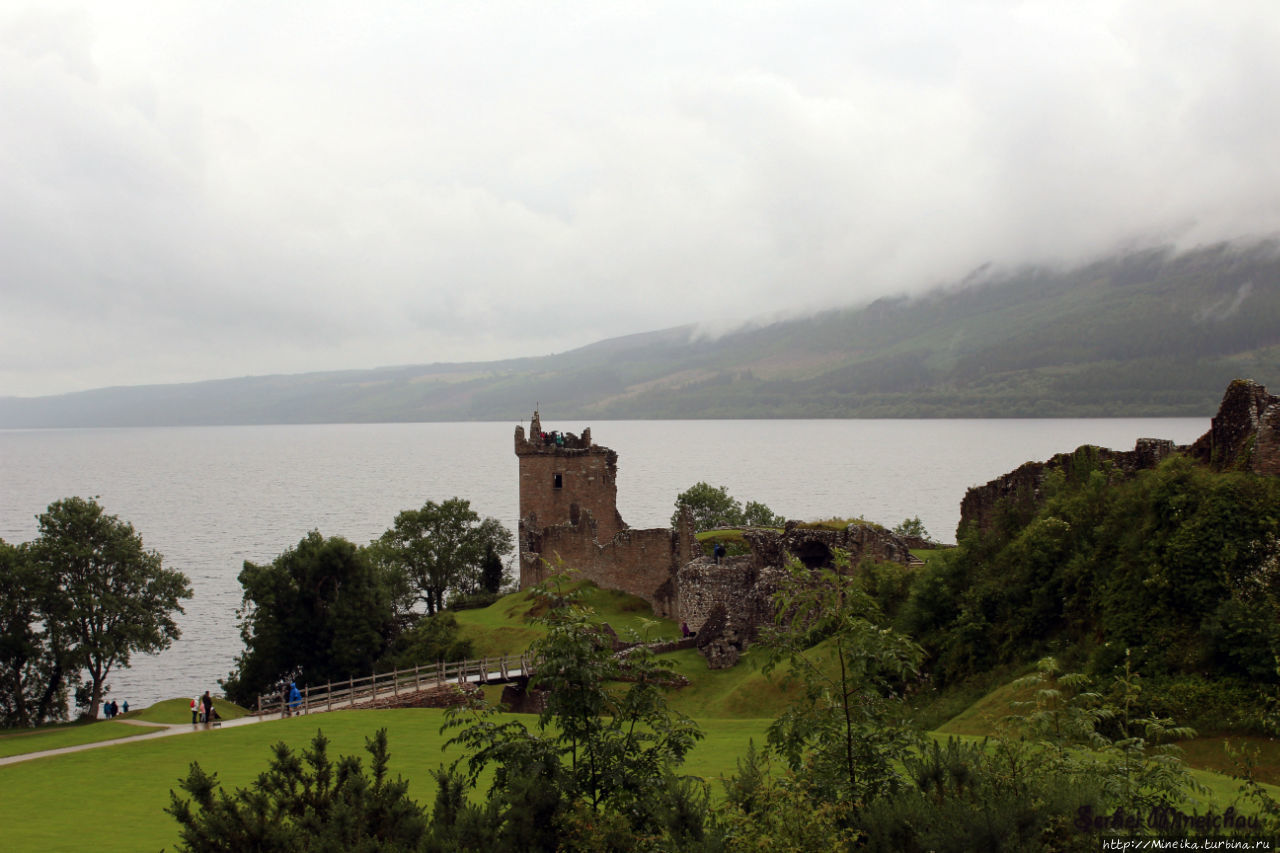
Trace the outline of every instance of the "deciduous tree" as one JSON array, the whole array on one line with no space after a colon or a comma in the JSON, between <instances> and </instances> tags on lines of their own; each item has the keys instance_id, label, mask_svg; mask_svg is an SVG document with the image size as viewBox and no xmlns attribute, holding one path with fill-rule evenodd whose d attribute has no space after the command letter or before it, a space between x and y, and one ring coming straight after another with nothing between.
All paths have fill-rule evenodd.
<instances>
[{"instance_id":1,"label":"deciduous tree","mask_svg":"<svg viewBox=\"0 0 1280 853\"><path fill-rule=\"evenodd\" d=\"M117 667L127 667L134 652L155 653L167 648L180 634L174 615L183 611L179 601L192 595L188 579L180 572L164 568L162 555L146 548L131 524L105 512L96 500L73 497L54 502L38 519L40 532L31 549L36 568L48 584L48 605L43 613L46 630L56 633L56 644L65 649L71 660L89 675L87 715L96 717L109 674Z\"/></svg>"},{"instance_id":2,"label":"deciduous tree","mask_svg":"<svg viewBox=\"0 0 1280 853\"><path fill-rule=\"evenodd\" d=\"M342 537L326 538L315 530L269 564L261 565L246 561L238 579L245 591L240 616L245 650L238 659L236 669L222 683L229 697L243 704L254 702L259 694L274 689L279 682L294 678L303 683L320 683L369 672L399 629L393 604L394 586L364 551Z\"/></svg>"},{"instance_id":3,"label":"deciduous tree","mask_svg":"<svg viewBox=\"0 0 1280 853\"><path fill-rule=\"evenodd\" d=\"M687 507L691 513L695 532L712 528L737 526L743 524L743 511L741 503L730 495L725 486L713 487L705 482L699 482L677 496L671 523L672 528L677 527L682 510Z\"/></svg>"},{"instance_id":4,"label":"deciduous tree","mask_svg":"<svg viewBox=\"0 0 1280 853\"><path fill-rule=\"evenodd\" d=\"M430 615L444 608L446 594L451 590L461 593L477 592L481 587L483 562L489 552L501 557L513 551L513 539L509 530L493 517L482 518L471 508L468 500L455 497L438 504L429 500L421 508L403 511L397 515L393 525L379 540L390 560L401 566L415 585L419 599Z\"/></svg>"},{"instance_id":5,"label":"deciduous tree","mask_svg":"<svg viewBox=\"0 0 1280 853\"><path fill-rule=\"evenodd\" d=\"M924 653L911 639L879 624L878 608L850 575L826 570L813 573L794 563L775 598L777 617L763 637L768 656L765 673L785 664L801 688L797 699L769 729L769 744L796 773L802 773L832 800L852 809L888 792L897 783L897 763L917 741L918 734L907 722L901 698L903 685L915 675Z\"/></svg>"},{"instance_id":6,"label":"deciduous tree","mask_svg":"<svg viewBox=\"0 0 1280 853\"><path fill-rule=\"evenodd\" d=\"M11 545L0 539L0 726L34 726L51 719L63 719L66 714L68 689L78 681L79 669L68 665L66 652L55 642L56 637L43 618L43 612L48 603L49 586L32 564L27 546Z\"/></svg>"}]
</instances>

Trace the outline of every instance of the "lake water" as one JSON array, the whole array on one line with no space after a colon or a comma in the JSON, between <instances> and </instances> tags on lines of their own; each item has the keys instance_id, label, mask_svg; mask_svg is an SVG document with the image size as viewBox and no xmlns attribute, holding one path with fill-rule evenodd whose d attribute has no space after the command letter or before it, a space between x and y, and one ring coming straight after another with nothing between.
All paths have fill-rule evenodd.
<instances>
[{"instance_id":1,"label":"lake water","mask_svg":"<svg viewBox=\"0 0 1280 853\"><path fill-rule=\"evenodd\" d=\"M179 620L184 636L161 655L136 657L130 669L112 674L110 697L135 707L216 688L241 649L236 617L242 594L236 578L245 560L268 562L313 529L363 544L381 535L401 510L458 496L515 530L518 510L517 464L513 449L514 423L407 424L210 427L0 431L0 538L14 544L36 537L36 515L63 496L97 496L106 511L132 523L148 547L163 553L166 565L188 574L195 593ZM1088 444L1130 450L1140 436L1190 443L1209 428L1207 419L637 421L582 423L544 421L543 428L577 432L591 425L593 440L619 452L618 508L630 527L666 526L677 494L700 480L726 487L737 499L762 501L780 515L803 519L858 516L890 526L917 515L938 541L953 541L963 493L1025 463Z\"/></svg>"}]
</instances>

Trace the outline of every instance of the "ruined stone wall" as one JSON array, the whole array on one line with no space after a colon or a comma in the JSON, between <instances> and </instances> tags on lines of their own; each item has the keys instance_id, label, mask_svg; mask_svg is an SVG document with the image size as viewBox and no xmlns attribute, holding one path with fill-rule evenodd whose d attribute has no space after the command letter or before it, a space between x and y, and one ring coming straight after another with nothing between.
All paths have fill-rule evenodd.
<instances>
[{"instance_id":1,"label":"ruined stone wall","mask_svg":"<svg viewBox=\"0 0 1280 853\"><path fill-rule=\"evenodd\" d=\"M1141 470L1153 468L1172 453L1183 452L1216 470L1243 470L1265 475L1280 476L1280 398L1268 393L1265 387L1251 380L1238 379L1230 383L1208 431L1189 446L1175 446L1172 441L1157 439L1139 439L1133 451L1121 452L1087 446L1077 449L1076 454L1089 450L1100 460L1110 462L1121 475L1131 475ZM1060 454L1045 462L1029 462L1010 473L968 491L961 504L961 527L972 524L985 531L992 528L1000 500L1033 506L1039 503L1046 473L1060 470L1070 479L1073 471L1073 454Z\"/></svg>"},{"instance_id":2,"label":"ruined stone wall","mask_svg":"<svg viewBox=\"0 0 1280 853\"><path fill-rule=\"evenodd\" d=\"M595 519L600 537L609 538L626 526L616 508L616 475L617 455L609 448L591 445L589 430L584 430L582 439L567 433L565 445L545 444L540 440L525 440L523 427L517 426L515 437L515 451L519 461L519 486L520 518L535 519L535 525L549 526L573 520L578 512L585 510Z\"/></svg>"},{"instance_id":3,"label":"ruined stone wall","mask_svg":"<svg viewBox=\"0 0 1280 853\"><path fill-rule=\"evenodd\" d=\"M711 558L703 557L680 568L677 574L677 587L679 595L679 618L693 631L699 631L717 605L737 610L739 604L747 601L758 578L758 570L751 555L724 558L719 566Z\"/></svg>"},{"instance_id":4,"label":"ruined stone wall","mask_svg":"<svg viewBox=\"0 0 1280 853\"><path fill-rule=\"evenodd\" d=\"M766 529L745 530L742 535L752 550L749 555L725 558L718 566L711 558L701 557L686 564L677 571L676 582L680 618L704 640L703 630L715 622L715 630L727 631L734 635L733 645L739 648L754 637L759 627L773 619L773 597L786 573L785 566L794 558L812 569L837 569L836 551L844 551L849 557L848 571L853 571L864 558L909 564L911 557L906 543L892 532L871 525L855 524L839 530L817 527L805 527L796 522L788 522L783 532Z\"/></svg>"},{"instance_id":5,"label":"ruined stone wall","mask_svg":"<svg viewBox=\"0 0 1280 853\"><path fill-rule=\"evenodd\" d=\"M603 544L593 535L589 525L581 522L577 525L567 523L543 529L536 539L537 551L530 560L521 560L521 586L525 587L542 581L560 565L605 588L620 590L643 598L652 605L656 614L675 617L677 609L676 591L673 578L683 552L676 534L667 529L621 530ZM543 560L552 562L549 567Z\"/></svg>"},{"instance_id":6,"label":"ruined stone wall","mask_svg":"<svg viewBox=\"0 0 1280 853\"><path fill-rule=\"evenodd\" d=\"M835 553L842 550L848 557L850 568L854 567L865 558L909 564L911 558L908 544L900 537L885 529L867 524L852 524L842 529L803 526L800 522L788 521L782 533L768 529L753 529L744 531L743 538L748 542L758 571L770 566L781 567L794 558L810 569L836 569Z\"/></svg>"},{"instance_id":7,"label":"ruined stone wall","mask_svg":"<svg viewBox=\"0 0 1280 853\"><path fill-rule=\"evenodd\" d=\"M1117 451L1085 444L1072 453L1057 454L1045 462L1028 462L1011 472L967 491L961 503L961 518L957 531L968 525L976 525L981 531L990 531L994 525L1001 501L1011 508L1033 509L1043 498L1042 491L1046 476L1053 471L1061 472L1070 481L1076 474L1078 461L1087 460L1110 463L1112 470L1122 476L1131 476L1138 471L1153 468L1172 453L1187 448L1175 446L1171 440L1144 438L1137 440L1134 451Z\"/></svg>"},{"instance_id":8,"label":"ruined stone wall","mask_svg":"<svg viewBox=\"0 0 1280 853\"><path fill-rule=\"evenodd\" d=\"M1251 380L1235 380L1228 386L1218 412L1212 420L1209 431L1192 445L1191 454L1216 470L1241 469L1274 476L1280 475L1280 398L1268 393L1265 387Z\"/></svg>"},{"instance_id":9,"label":"ruined stone wall","mask_svg":"<svg viewBox=\"0 0 1280 853\"><path fill-rule=\"evenodd\" d=\"M616 456L604 447L587 450L552 448L548 450L521 456L519 462L521 518L529 519L531 526L550 526L573 521L584 511L592 516L597 526L597 535L607 540L626 526L616 508Z\"/></svg>"},{"instance_id":10,"label":"ruined stone wall","mask_svg":"<svg viewBox=\"0 0 1280 853\"><path fill-rule=\"evenodd\" d=\"M1270 404L1259 417L1259 429L1253 454L1249 464L1254 473L1272 476L1280 476L1280 400Z\"/></svg>"}]
</instances>

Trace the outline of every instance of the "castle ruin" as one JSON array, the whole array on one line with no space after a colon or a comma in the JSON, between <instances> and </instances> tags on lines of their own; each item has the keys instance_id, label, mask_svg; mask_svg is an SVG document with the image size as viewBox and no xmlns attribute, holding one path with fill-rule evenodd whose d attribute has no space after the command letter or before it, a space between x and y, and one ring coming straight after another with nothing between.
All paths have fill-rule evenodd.
<instances>
[{"instance_id":1,"label":"castle ruin","mask_svg":"<svg viewBox=\"0 0 1280 853\"><path fill-rule=\"evenodd\" d=\"M1218 411L1211 421L1210 429L1191 445L1177 445L1166 439L1139 438L1133 451L1117 451L1089 445L1082 446L1071 453L1058 454L1043 462L1032 461L983 485L970 488L963 498L957 538L967 525L985 532L991 530L1001 509L1016 508L1029 513L1042 502L1044 484L1049 473L1058 472L1069 480L1074 476L1076 458L1081 455L1092 461L1106 463L1117 478L1132 477L1140 471L1156 468L1165 458L1176 453L1185 454L1215 471L1235 470L1280 477L1280 399L1252 380L1236 379L1228 385Z\"/></svg>"},{"instance_id":2,"label":"castle ruin","mask_svg":"<svg viewBox=\"0 0 1280 853\"><path fill-rule=\"evenodd\" d=\"M852 566L865 557L908 564L912 559L904 540L874 525L854 524L843 530L811 528L789 521L784 531L754 529L743 532L751 553L716 560L703 554L686 512L676 531L664 528L639 530L628 527L617 511L617 452L592 442L589 427L580 434L545 431L535 410L527 436L522 424L515 428L515 452L519 461L519 565L521 590L537 584L562 568L571 570L601 587L625 591L648 601L657 615L677 619L698 633L698 645L712 665L731 665L762 623L772 620L771 602L787 563L794 558L811 569L836 567L836 554L847 553Z\"/></svg>"}]
</instances>

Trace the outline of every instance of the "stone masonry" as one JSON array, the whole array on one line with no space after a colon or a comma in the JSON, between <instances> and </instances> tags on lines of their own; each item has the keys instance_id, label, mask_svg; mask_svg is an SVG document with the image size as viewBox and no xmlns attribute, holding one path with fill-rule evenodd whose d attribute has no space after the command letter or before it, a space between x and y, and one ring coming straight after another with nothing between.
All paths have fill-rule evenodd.
<instances>
[{"instance_id":1,"label":"stone masonry","mask_svg":"<svg viewBox=\"0 0 1280 853\"><path fill-rule=\"evenodd\" d=\"M782 533L768 529L750 529L742 533L750 548L750 554L725 558L717 565L712 558L701 557L680 568L677 577L681 618L698 636L698 646L712 667L731 666L745 647L754 639L760 626L773 620L773 599L786 575L785 565L794 560L811 569L837 569L837 553L846 554L850 571L866 558L908 565L912 559L906 543L897 535L872 524L852 524L842 529L811 527L789 520Z\"/></svg>"},{"instance_id":2,"label":"stone masonry","mask_svg":"<svg viewBox=\"0 0 1280 853\"><path fill-rule=\"evenodd\" d=\"M626 525L616 510L617 453L592 443L589 428L580 436L544 432L538 412L534 412L527 437L522 425L515 427L515 451L519 460L520 488L519 551L521 589L533 586L560 569L571 570L603 587L625 591L649 601L656 614L681 620L697 632L719 608L717 659L731 662L755 635L759 625L772 619L772 597L792 557L810 568L835 568L836 551L846 552L854 567L865 557L907 563L911 560L905 541L873 525L853 525L841 530L808 527L789 521L784 531L757 529L743 532L752 553L716 562L702 554L687 513L676 529L633 530ZM711 660L711 635L701 634L697 644Z\"/></svg>"},{"instance_id":3,"label":"stone masonry","mask_svg":"<svg viewBox=\"0 0 1280 853\"><path fill-rule=\"evenodd\" d=\"M584 429L580 438L570 433L544 432L538 412L533 414L527 439L522 424L515 428L515 452L519 461L520 491L519 548L520 588L535 585L562 568L575 571L600 586L632 593L648 601L658 615L676 617L679 606L674 580L677 569L700 552L687 522L677 532L666 529L635 530L628 527L616 509L617 453L592 442L589 429Z\"/></svg>"},{"instance_id":4,"label":"stone masonry","mask_svg":"<svg viewBox=\"0 0 1280 853\"><path fill-rule=\"evenodd\" d=\"M1280 398L1268 393L1265 387L1251 380L1235 380L1229 385L1217 414L1211 421L1210 430L1192 445L1190 451L1193 456L1218 470L1236 469L1274 476L1280 475Z\"/></svg>"},{"instance_id":5,"label":"stone masonry","mask_svg":"<svg viewBox=\"0 0 1280 853\"><path fill-rule=\"evenodd\" d=\"M1097 461L1110 462L1119 477L1131 476L1139 471L1156 467L1163 459L1176 452L1185 453L1216 470L1243 470L1265 475L1280 476L1280 399L1268 393L1265 387L1251 380L1237 379L1229 385L1209 430L1190 446L1175 446L1172 441L1157 439L1139 439L1133 451L1117 451L1085 445L1071 453L1058 454L1045 462L1028 462L1013 471L983 485L969 489L962 501L960 528L975 524L979 530L990 530L1002 502L1033 508L1041 499L1045 477L1051 471L1061 471L1069 480L1073 475L1077 454L1086 454Z\"/></svg>"}]
</instances>

